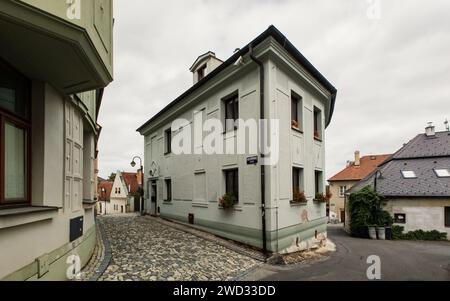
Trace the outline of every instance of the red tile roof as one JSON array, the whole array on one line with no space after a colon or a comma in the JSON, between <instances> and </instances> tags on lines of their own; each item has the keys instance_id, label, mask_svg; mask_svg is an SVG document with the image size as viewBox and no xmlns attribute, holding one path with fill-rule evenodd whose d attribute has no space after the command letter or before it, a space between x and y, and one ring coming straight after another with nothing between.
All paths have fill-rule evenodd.
<instances>
[{"instance_id":1,"label":"red tile roof","mask_svg":"<svg viewBox=\"0 0 450 301\"><path fill-rule=\"evenodd\" d=\"M391 155L373 155L369 156L365 156L361 158L360 166L355 166L354 162L343 170L328 180L329 182L338 181L359 181L365 178L377 168L381 164L391 157Z\"/></svg>"},{"instance_id":2,"label":"red tile roof","mask_svg":"<svg viewBox=\"0 0 450 301\"><path fill-rule=\"evenodd\" d=\"M124 180L127 187L127 189L129 189L131 194L137 193L139 190L140 184L139 186L138 175L137 173L131 173L123 172L122 175Z\"/></svg>"},{"instance_id":3,"label":"red tile roof","mask_svg":"<svg viewBox=\"0 0 450 301\"><path fill-rule=\"evenodd\" d=\"M106 181L102 181L98 183L98 189L99 201L110 201L110 197L113 185L113 182ZM105 193L102 193L102 188L106 189L105 190Z\"/></svg>"}]
</instances>

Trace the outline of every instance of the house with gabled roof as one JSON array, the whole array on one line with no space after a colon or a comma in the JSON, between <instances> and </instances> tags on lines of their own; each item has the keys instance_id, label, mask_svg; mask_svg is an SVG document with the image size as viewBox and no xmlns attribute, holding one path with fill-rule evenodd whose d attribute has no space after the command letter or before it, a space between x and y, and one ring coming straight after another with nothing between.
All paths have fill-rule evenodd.
<instances>
[{"instance_id":1,"label":"house with gabled roof","mask_svg":"<svg viewBox=\"0 0 450 301\"><path fill-rule=\"evenodd\" d=\"M216 235L254 246L268 252L281 253L305 249L326 238L326 206L324 202L316 200L316 196L325 193L325 130L331 124L336 100L337 90L300 52L278 29L272 26L222 62L211 51L199 56L190 69L193 75L193 86L152 117L137 130L145 139L145 169L146 213L181 222ZM188 150L180 152L178 140L186 134L190 138L194 136L194 143L186 143ZM248 143L254 137L256 147L244 147L238 152L234 146L243 140ZM279 146L279 152L266 152L266 141ZM276 126L265 127L262 121L280 121ZM209 143L207 138L213 133L215 143ZM213 123L218 126L209 127Z\"/></svg>"},{"instance_id":2,"label":"house with gabled roof","mask_svg":"<svg viewBox=\"0 0 450 301\"><path fill-rule=\"evenodd\" d=\"M99 196L98 211L100 215L105 215L121 214L140 211L139 200L136 196L140 194L141 184L139 173L122 172L118 171L113 182L109 182L107 181L99 183Z\"/></svg>"},{"instance_id":3,"label":"house with gabled roof","mask_svg":"<svg viewBox=\"0 0 450 301\"><path fill-rule=\"evenodd\" d=\"M418 230L428 231L435 230L448 233L450 238L450 131L436 132L434 126L430 125L426 129L426 133L418 135L398 151L388 160L382 164L372 173L348 191L348 194L358 191L368 185L387 199L383 207L393 216L396 225L404 226L406 232Z\"/></svg>"},{"instance_id":4,"label":"house with gabled roof","mask_svg":"<svg viewBox=\"0 0 450 301\"><path fill-rule=\"evenodd\" d=\"M361 157L360 151L356 151L355 154L354 161L348 161L346 168L345 168L328 180L330 189L331 197L329 204L329 216L341 222L345 222L345 195L346 191L352 188L356 184L368 176L381 164L392 156L386 154L380 155L370 155Z\"/></svg>"}]
</instances>

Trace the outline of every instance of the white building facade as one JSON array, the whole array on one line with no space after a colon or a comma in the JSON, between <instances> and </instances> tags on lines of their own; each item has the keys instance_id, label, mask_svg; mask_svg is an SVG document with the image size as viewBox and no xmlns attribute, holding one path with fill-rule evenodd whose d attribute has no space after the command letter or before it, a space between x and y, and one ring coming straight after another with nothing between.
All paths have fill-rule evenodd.
<instances>
[{"instance_id":1,"label":"white building facade","mask_svg":"<svg viewBox=\"0 0 450 301\"><path fill-rule=\"evenodd\" d=\"M275 27L271 27L220 65L212 52L199 57L191 70L194 74L194 86L137 130L145 137L145 153L146 209L147 213L188 223L200 229L272 252L281 253L305 249L326 237L326 206L324 202L315 201L316 195L325 193L325 130L331 120L337 91L295 48ZM178 154L182 132L186 128L193 130L203 128L202 139L194 141L190 144L191 154ZM212 120L219 120L223 125L220 141L211 142L207 136L217 129L209 126ZM232 209L223 209L220 205L220 199L227 193L234 193L238 201ZM246 136L246 143L257 137L266 137L258 140L256 149L247 144L244 151L239 152L238 144L243 132ZM224 153L210 153L210 148L223 142ZM294 201L294 191L303 192L306 200L302 202ZM256 131L242 129L253 122L257 124ZM265 131L259 124L260 120L267 120L270 124ZM243 120L246 124L228 125L229 120ZM262 150L261 144L270 145L271 154Z\"/></svg>"}]
</instances>

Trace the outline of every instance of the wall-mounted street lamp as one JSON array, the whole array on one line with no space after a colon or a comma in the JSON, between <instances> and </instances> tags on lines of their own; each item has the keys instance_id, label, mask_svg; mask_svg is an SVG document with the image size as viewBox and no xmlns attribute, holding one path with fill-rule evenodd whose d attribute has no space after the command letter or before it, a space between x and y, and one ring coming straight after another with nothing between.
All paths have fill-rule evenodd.
<instances>
[{"instance_id":1,"label":"wall-mounted street lamp","mask_svg":"<svg viewBox=\"0 0 450 301\"><path fill-rule=\"evenodd\" d=\"M382 172L378 169L375 174L374 181L374 191L377 192L378 192L378 180L380 180L384 179L383 176Z\"/></svg>"},{"instance_id":2,"label":"wall-mounted street lamp","mask_svg":"<svg viewBox=\"0 0 450 301\"><path fill-rule=\"evenodd\" d=\"M140 200L141 198L140 205L140 211L141 215L143 215L144 209L144 170L142 162L143 162L141 158L139 156L135 156L132 160L131 164L130 164L133 168L137 166L136 162L137 158L140 162L141 181L141 195Z\"/></svg>"}]
</instances>

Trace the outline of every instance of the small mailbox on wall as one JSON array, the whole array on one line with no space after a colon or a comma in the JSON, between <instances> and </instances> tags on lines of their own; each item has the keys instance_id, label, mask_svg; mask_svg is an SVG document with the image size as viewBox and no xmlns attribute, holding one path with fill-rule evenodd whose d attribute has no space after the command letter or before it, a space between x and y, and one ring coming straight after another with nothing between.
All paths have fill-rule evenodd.
<instances>
[{"instance_id":1,"label":"small mailbox on wall","mask_svg":"<svg viewBox=\"0 0 450 301\"><path fill-rule=\"evenodd\" d=\"M76 217L78 218L71 219L70 222L70 242L72 242L83 236L83 225L84 217Z\"/></svg>"}]
</instances>

